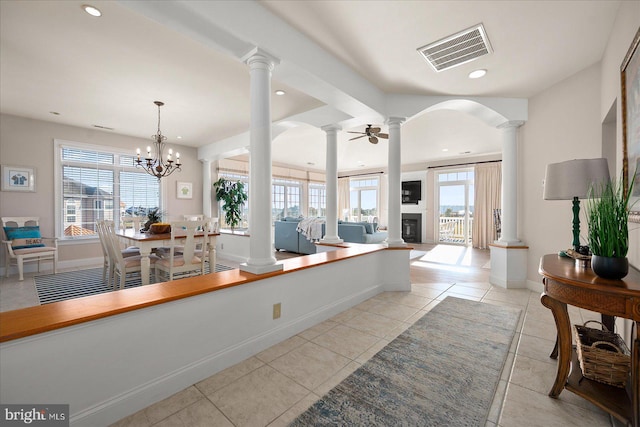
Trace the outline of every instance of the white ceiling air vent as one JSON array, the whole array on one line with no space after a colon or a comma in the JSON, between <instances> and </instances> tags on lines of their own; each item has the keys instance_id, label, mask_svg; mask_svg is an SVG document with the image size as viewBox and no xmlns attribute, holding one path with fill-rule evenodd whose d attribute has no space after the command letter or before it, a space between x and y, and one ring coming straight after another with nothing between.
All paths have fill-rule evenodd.
<instances>
[{"instance_id":1,"label":"white ceiling air vent","mask_svg":"<svg viewBox=\"0 0 640 427\"><path fill-rule=\"evenodd\" d=\"M438 72L463 64L488 54L492 52L491 46L483 26L484 25L480 24L422 47L418 49L419 53L424 56L428 63Z\"/></svg>"}]
</instances>

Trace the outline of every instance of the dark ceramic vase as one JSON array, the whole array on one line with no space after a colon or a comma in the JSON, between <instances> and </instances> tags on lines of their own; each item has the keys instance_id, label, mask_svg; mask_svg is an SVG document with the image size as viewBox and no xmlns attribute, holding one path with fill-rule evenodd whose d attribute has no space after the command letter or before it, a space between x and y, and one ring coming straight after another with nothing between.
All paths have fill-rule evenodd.
<instances>
[{"instance_id":1,"label":"dark ceramic vase","mask_svg":"<svg viewBox=\"0 0 640 427\"><path fill-rule=\"evenodd\" d=\"M622 279L628 274L629 266L627 258L616 258L593 255L591 261L591 266L595 274L602 278L611 279Z\"/></svg>"}]
</instances>

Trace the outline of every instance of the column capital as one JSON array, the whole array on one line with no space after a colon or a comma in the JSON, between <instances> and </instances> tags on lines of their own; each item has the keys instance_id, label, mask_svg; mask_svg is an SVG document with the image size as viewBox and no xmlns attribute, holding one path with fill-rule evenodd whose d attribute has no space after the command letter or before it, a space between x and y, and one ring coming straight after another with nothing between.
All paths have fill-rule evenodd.
<instances>
[{"instance_id":1,"label":"column capital","mask_svg":"<svg viewBox=\"0 0 640 427\"><path fill-rule=\"evenodd\" d=\"M272 71L274 67L280 63L279 59L260 48L259 47L255 47L240 59L247 64L251 68L264 68Z\"/></svg>"},{"instance_id":2,"label":"column capital","mask_svg":"<svg viewBox=\"0 0 640 427\"><path fill-rule=\"evenodd\" d=\"M199 159L200 162L205 165L208 164L210 164L212 161L210 159L204 158L203 159Z\"/></svg>"},{"instance_id":3,"label":"column capital","mask_svg":"<svg viewBox=\"0 0 640 427\"><path fill-rule=\"evenodd\" d=\"M336 124L329 124L331 125L327 125L321 126L321 130L322 130L328 133L331 132L336 132L342 130L342 127Z\"/></svg>"},{"instance_id":4,"label":"column capital","mask_svg":"<svg viewBox=\"0 0 640 427\"><path fill-rule=\"evenodd\" d=\"M385 122L388 125L400 125L406 121L406 117L388 117Z\"/></svg>"},{"instance_id":5,"label":"column capital","mask_svg":"<svg viewBox=\"0 0 640 427\"><path fill-rule=\"evenodd\" d=\"M521 126L525 123L525 121L517 120L513 120L511 121L507 121L497 126L498 129L513 128L517 128Z\"/></svg>"}]
</instances>

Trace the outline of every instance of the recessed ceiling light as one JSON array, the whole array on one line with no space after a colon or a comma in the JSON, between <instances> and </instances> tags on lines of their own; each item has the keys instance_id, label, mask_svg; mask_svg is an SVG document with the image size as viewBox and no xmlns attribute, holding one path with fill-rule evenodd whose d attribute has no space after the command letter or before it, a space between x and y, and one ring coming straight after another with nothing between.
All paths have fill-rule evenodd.
<instances>
[{"instance_id":1,"label":"recessed ceiling light","mask_svg":"<svg viewBox=\"0 0 640 427\"><path fill-rule=\"evenodd\" d=\"M306 164L311 166L316 164L313 162L306 162L308 163Z\"/></svg>"},{"instance_id":2,"label":"recessed ceiling light","mask_svg":"<svg viewBox=\"0 0 640 427\"><path fill-rule=\"evenodd\" d=\"M182 139L182 136L177 136L177 139Z\"/></svg>"},{"instance_id":3,"label":"recessed ceiling light","mask_svg":"<svg viewBox=\"0 0 640 427\"><path fill-rule=\"evenodd\" d=\"M60 115L60 113L55 111L50 111L49 113L53 115Z\"/></svg>"},{"instance_id":4,"label":"recessed ceiling light","mask_svg":"<svg viewBox=\"0 0 640 427\"><path fill-rule=\"evenodd\" d=\"M479 70L472 71L468 76L469 78L474 79L480 78L486 75L487 71L486 69L477 69Z\"/></svg>"},{"instance_id":5,"label":"recessed ceiling light","mask_svg":"<svg viewBox=\"0 0 640 427\"><path fill-rule=\"evenodd\" d=\"M275 93L276 95L281 96L286 94L287 93L283 90L276 90Z\"/></svg>"},{"instance_id":6,"label":"recessed ceiling light","mask_svg":"<svg viewBox=\"0 0 640 427\"><path fill-rule=\"evenodd\" d=\"M100 10L93 6L89 5L83 5L82 8L85 12L92 16L96 17L100 17L102 14Z\"/></svg>"},{"instance_id":7,"label":"recessed ceiling light","mask_svg":"<svg viewBox=\"0 0 640 427\"><path fill-rule=\"evenodd\" d=\"M442 149L443 153L444 152L450 151L446 148Z\"/></svg>"}]
</instances>

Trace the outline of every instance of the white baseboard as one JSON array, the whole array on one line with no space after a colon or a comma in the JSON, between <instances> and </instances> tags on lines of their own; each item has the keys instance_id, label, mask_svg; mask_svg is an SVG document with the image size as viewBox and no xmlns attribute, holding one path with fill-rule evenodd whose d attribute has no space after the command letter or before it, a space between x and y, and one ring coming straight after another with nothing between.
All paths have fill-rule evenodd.
<instances>
[{"instance_id":1,"label":"white baseboard","mask_svg":"<svg viewBox=\"0 0 640 427\"><path fill-rule=\"evenodd\" d=\"M66 269L76 269L89 267L93 266L98 267L102 265L103 261L103 257L96 257L92 258L85 258L73 260L58 261L57 265L58 271ZM40 273L42 274L53 273L53 266L52 261L43 261L41 264ZM38 271L37 262L30 261L24 264L24 273L34 273ZM11 265L9 273L10 276L19 274L17 266ZM4 276L6 271L7 266L0 267L0 275Z\"/></svg>"},{"instance_id":2,"label":"white baseboard","mask_svg":"<svg viewBox=\"0 0 640 427\"><path fill-rule=\"evenodd\" d=\"M150 405L174 394L179 390L186 388L244 360L329 318L384 291L383 285L372 287L329 304L262 334L257 335L224 350L161 376L147 383L143 384L75 414L71 417L70 424L74 426L86 426L109 425L122 418L122 414L132 414Z\"/></svg>"}]
</instances>

